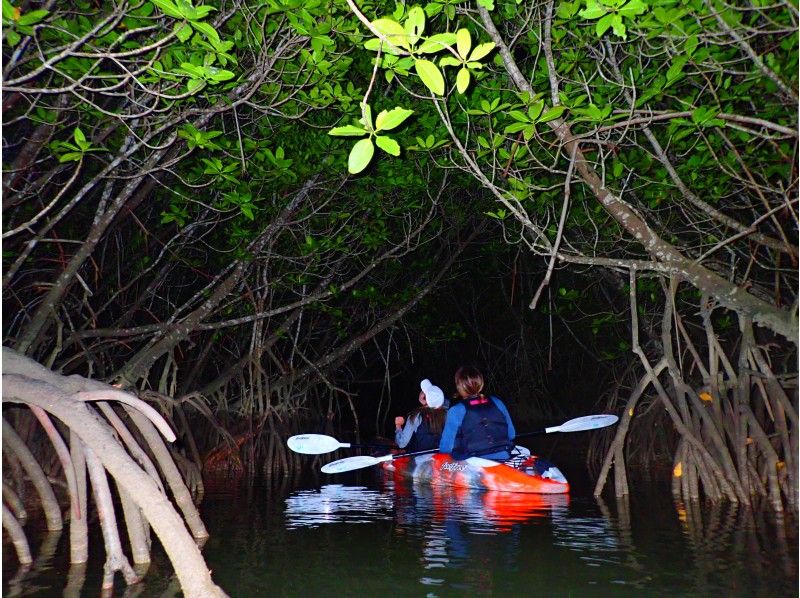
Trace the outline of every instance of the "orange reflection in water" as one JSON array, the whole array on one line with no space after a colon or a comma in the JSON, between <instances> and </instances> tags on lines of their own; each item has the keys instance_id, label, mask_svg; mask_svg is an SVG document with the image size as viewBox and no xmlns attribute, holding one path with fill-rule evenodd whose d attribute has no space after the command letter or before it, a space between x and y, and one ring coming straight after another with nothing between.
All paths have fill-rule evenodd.
<instances>
[{"instance_id":1,"label":"orange reflection in water","mask_svg":"<svg viewBox=\"0 0 800 598\"><path fill-rule=\"evenodd\" d=\"M513 524L520 523L537 518L550 517L553 511L566 508L569 504L569 494L552 494L510 493L492 491L480 492L485 516L495 522L501 531L509 529Z\"/></svg>"},{"instance_id":2,"label":"orange reflection in water","mask_svg":"<svg viewBox=\"0 0 800 598\"><path fill-rule=\"evenodd\" d=\"M400 475L390 477L397 497L416 497L419 506L425 505L435 523L444 521L456 514L455 519L463 520L466 513L470 515L469 520L500 533L510 530L513 525L539 518L549 518L554 511L564 510L569 504L569 494L549 494L515 493L479 490L468 488L415 483Z\"/></svg>"}]
</instances>

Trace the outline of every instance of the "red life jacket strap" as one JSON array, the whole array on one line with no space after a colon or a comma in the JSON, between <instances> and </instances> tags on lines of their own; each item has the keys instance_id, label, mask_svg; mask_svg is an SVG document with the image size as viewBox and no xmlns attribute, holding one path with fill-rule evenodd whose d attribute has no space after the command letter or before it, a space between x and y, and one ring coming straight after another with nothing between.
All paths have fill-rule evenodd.
<instances>
[{"instance_id":1,"label":"red life jacket strap","mask_svg":"<svg viewBox=\"0 0 800 598\"><path fill-rule=\"evenodd\" d=\"M477 406L486 404L490 401L487 397L481 394L476 396L470 397L467 399L467 403L471 406Z\"/></svg>"}]
</instances>

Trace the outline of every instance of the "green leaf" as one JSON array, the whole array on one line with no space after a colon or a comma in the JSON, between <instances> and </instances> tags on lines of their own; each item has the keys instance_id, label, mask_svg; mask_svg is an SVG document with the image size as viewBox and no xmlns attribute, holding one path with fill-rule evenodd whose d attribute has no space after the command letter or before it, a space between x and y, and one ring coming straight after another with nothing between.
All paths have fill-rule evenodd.
<instances>
[{"instance_id":1,"label":"green leaf","mask_svg":"<svg viewBox=\"0 0 800 598\"><path fill-rule=\"evenodd\" d=\"M536 122L538 118L541 114L544 107L544 103L541 99L528 108L527 114L528 118L531 122Z\"/></svg>"},{"instance_id":2,"label":"green leaf","mask_svg":"<svg viewBox=\"0 0 800 598\"><path fill-rule=\"evenodd\" d=\"M413 114L413 110L403 109L405 108L397 107L389 111L381 111L376 118L376 131L385 131L394 129L406 120L409 116Z\"/></svg>"},{"instance_id":3,"label":"green leaf","mask_svg":"<svg viewBox=\"0 0 800 598\"><path fill-rule=\"evenodd\" d=\"M509 134L517 133L523 130L527 127L529 123L525 122L515 122L505 127L504 133Z\"/></svg>"},{"instance_id":4,"label":"green leaf","mask_svg":"<svg viewBox=\"0 0 800 598\"><path fill-rule=\"evenodd\" d=\"M219 69L215 67L206 67L206 78L215 83L226 81L234 78L236 74L231 71L223 69Z\"/></svg>"},{"instance_id":5,"label":"green leaf","mask_svg":"<svg viewBox=\"0 0 800 598\"><path fill-rule=\"evenodd\" d=\"M630 0L621 8L617 9L617 13L622 17L631 18L642 14L646 11L647 7L641 0Z\"/></svg>"},{"instance_id":6,"label":"green leaf","mask_svg":"<svg viewBox=\"0 0 800 598\"><path fill-rule=\"evenodd\" d=\"M194 78L204 78L204 69L188 62L184 62L180 64L180 68Z\"/></svg>"},{"instance_id":7,"label":"green leaf","mask_svg":"<svg viewBox=\"0 0 800 598\"><path fill-rule=\"evenodd\" d=\"M249 219L249 220L254 221L254 217L253 208L252 204L241 204L240 209L241 213Z\"/></svg>"},{"instance_id":8,"label":"green leaf","mask_svg":"<svg viewBox=\"0 0 800 598\"><path fill-rule=\"evenodd\" d=\"M677 56L668 70L666 74L667 81L667 85L669 85L676 81L682 74L683 69L689 59L689 56Z\"/></svg>"},{"instance_id":9,"label":"green leaf","mask_svg":"<svg viewBox=\"0 0 800 598\"><path fill-rule=\"evenodd\" d=\"M184 43L191 37L192 33L192 28L188 25L184 23L175 23L173 30L180 41Z\"/></svg>"},{"instance_id":10,"label":"green leaf","mask_svg":"<svg viewBox=\"0 0 800 598\"><path fill-rule=\"evenodd\" d=\"M478 45L473 51L469 59L471 61L476 61L481 59L489 54L495 47L495 42L486 42Z\"/></svg>"},{"instance_id":11,"label":"green leaf","mask_svg":"<svg viewBox=\"0 0 800 598\"><path fill-rule=\"evenodd\" d=\"M463 65L461 61L452 56L446 56L440 59L439 63L441 67L454 66L458 66Z\"/></svg>"},{"instance_id":12,"label":"green leaf","mask_svg":"<svg viewBox=\"0 0 800 598\"><path fill-rule=\"evenodd\" d=\"M524 128L523 130L523 137L526 142L530 140L533 136L535 131L535 125L531 124Z\"/></svg>"},{"instance_id":13,"label":"green leaf","mask_svg":"<svg viewBox=\"0 0 800 598\"><path fill-rule=\"evenodd\" d=\"M699 42L698 35L693 35L688 37L685 43L684 48L685 51L688 56L692 56Z\"/></svg>"},{"instance_id":14,"label":"green leaf","mask_svg":"<svg viewBox=\"0 0 800 598\"><path fill-rule=\"evenodd\" d=\"M201 32L214 44L217 45L221 43L221 40L217 32L210 24L202 22L198 22L192 21L191 23L192 27Z\"/></svg>"},{"instance_id":15,"label":"green leaf","mask_svg":"<svg viewBox=\"0 0 800 598\"><path fill-rule=\"evenodd\" d=\"M348 171L354 175L364 170L370 162L374 154L374 146L370 138L359 140L354 146L349 154L348 163Z\"/></svg>"},{"instance_id":16,"label":"green leaf","mask_svg":"<svg viewBox=\"0 0 800 598\"><path fill-rule=\"evenodd\" d=\"M470 50L472 46L471 38L469 30L462 28L457 31L456 36L457 50L459 54L465 61L469 55Z\"/></svg>"},{"instance_id":17,"label":"green leaf","mask_svg":"<svg viewBox=\"0 0 800 598\"><path fill-rule=\"evenodd\" d=\"M328 132L328 135L335 136L362 136L368 132L365 129L351 125L347 125L345 126L335 127Z\"/></svg>"},{"instance_id":18,"label":"green leaf","mask_svg":"<svg viewBox=\"0 0 800 598\"><path fill-rule=\"evenodd\" d=\"M13 5L10 2L10 0L2 0L2 19L7 22L11 22L14 20L15 12Z\"/></svg>"},{"instance_id":19,"label":"green leaf","mask_svg":"<svg viewBox=\"0 0 800 598\"><path fill-rule=\"evenodd\" d=\"M444 95L445 85L444 78L436 65L430 61L418 58L415 62L415 69L424 84L436 95Z\"/></svg>"},{"instance_id":20,"label":"green leaf","mask_svg":"<svg viewBox=\"0 0 800 598\"><path fill-rule=\"evenodd\" d=\"M192 94L205 86L205 81L201 79L196 79L194 78L189 80L187 83L187 89L188 93Z\"/></svg>"},{"instance_id":21,"label":"green leaf","mask_svg":"<svg viewBox=\"0 0 800 598\"><path fill-rule=\"evenodd\" d=\"M388 18L381 18L372 22L372 26L384 36L392 44L397 47L409 49L409 40L404 28L400 23ZM388 51L388 47L383 49Z\"/></svg>"},{"instance_id":22,"label":"green leaf","mask_svg":"<svg viewBox=\"0 0 800 598\"><path fill-rule=\"evenodd\" d=\"M428 37L417 49L417 53L425 54L428 53L436 53L456 43L456 35L452 33L441 33Z\"/></svg>"},{"instance_id":23,"label":"green leaf","mask_svg":"<svg viewBox=\"0 0 800 598\"><path fill-rule=\"evenodd\" d=\"M175 4L175 3L170 0L149 0L157 7L166 15L171 17L181 19L182 15Z\"/></svg>"},{"instance_id":24,"label":"green leaf","mask_svg":"<svg viewBox=\"0 0 800 598\"><path fill-rule=\"evenodd\" d=\"M598 20L595 28L597 37L602 37L605 33L612 25L613 20L616 15L612 14L607 14Z\"/></svg>"},{"instance_id":25,"label":"green leaf","mask_svg":"<svg viewBox=\"0 0 800 598\"><path fill-rule=\"evenodd\" d=\"M82 148L87 147L90 145L87 141L85 135L80 128L76 127L73 134L73 138L76 143L78 147Z\"/></svg>"},{"instance_id":26,"label":"green leaf","mask_svg":"<svg viewBox=\"0 0 800 598\"><path fill-rule=\"evenodd\" d=\"M362 109L362 116L358 121L368 130L372 130L373 126L373 122L372 118L371 107L363 102L359 105Z\"/></svg>"},{"instance_id":27,"label":"green leaf","mask_svg":"<svg viewBox=\"0 0 800 598\"><path fill-rule=\"evenodd\" d=\"M465 68L461 68L458 73L456 81L456 86L458 93L463 94L465 93L469 86L470 80L470 73L469 69Z\"/></svg>"},{"instance_id":28,"label":"green leaf","mask_svg":"<svg viewBox=\"0 0 800 598\"><path fill-rule=\"evenodd\" d=\"M558 118L566 111L566 107L562 105L558 105L551 108L544 112L538 120L538 122L544 123Z\"/></svg>"},{"instance_id":29,"label":"green leaf","mask_svg":"<svg viewBox=\"0 0 800 598\"><path fill-rule=\"evenodd\" d=\"M591 20L597 19L605 15L608 11L606 8L598 3L597 0L587 0L587 9L581 10L578 14L583 18Z\"/></svg>"},{"instance_id":30,"label":"green leaf","mask_svg":"<svg viewBox=\"0 0 800 598\"><path fill-rule=\"evenodd\" d=\"M404 28L406 34L407 34L410 45L416 44L420 36L423 34L425 26L425 13L419 6L415 6L409 11Z\"/></svg>"},{"instance_id":31,"label":"green leaf","mask_svg":"<svg viewBox=\"0 0 800 598\"><path fill-rule=\"evenodd\" d=\"M21 36L17 32L12 29L8 29L6 32L6 40L10 47L14 47L21 41Z\"/></svg>"},{"instance_id":32,"label":"green leaf","mask_svg":"<svg viewBox=\"0 0 800 598\"><path fill-rule=\"evenodd\" d=\"M622 17L618 14L614 14L612 17L611 22L614 33L621 38L626 39L626 27L623 22Z\"/></svg>"},{"instance_id":33,"label":"green leaf","mask_svg":"<svg viewBox=\"0 0 800 598\"><path fill-rule=\"evenodd\" d=\"M494 10L494 4L493 0L478 0L478 4L483 7L490 12ZM454 8L452 5L448 5L448 8ZM452 19L452 16L448 17Z\"/></svg>"},{"instance_id":34,"label":"green leaf","mask_svg":"<svg viewBox=\"0 0 800 598\"><path fill-rule=\"evenodd\" d=\"M386 136L379 136L381 135L375 137L375 143L383 150L391 155L396 156L400 156L400 146L395 140L390 137Z\"/></svg>"},{"instance_id":35,"label":"green leaf","mask_svg":"<svg viewBox=\"0 0 800 598\"><path fill-rule=\"evenodd\" d=\"M573 17L577 12L580 4L579 0L575 2L568 2L562 1L559 5L556 11L557 16L563 19L569 19Z\"/></svg>"},{"instance_id":36,"label":"green leaf","mask_svg":"<svg viewBox=\"0 0 800 598\"><path fill-rule=\"evenodd\" d=\"M203 6L199 6L195 8L196 15L195 19L202 19L206 17L211 11L218 10L214 6L204 5Z\"/></svg>"},{"instance_id":37,"label":"green leaf","mask_svg":"<svg viewBox=\"0 0 800 598\"><path fill-rule=\"evenodd\" d=\"M73 161L79 161L83 156L83 152L68 152L59 156L59 162L62 163Z\"/></svg>"},{"instance_id":38,"label":"green leaf","mask_svg":"<svg viewBox=\"0 0 800 598\"><path fill-rule=\"evenodd\" d=\"M24 14L18 19L17 24L20 26L30 26L35 24L39 22L46 17L49 13L49 11L42 9L38 10L34 10Z\"/></svg>"}]
</instances>

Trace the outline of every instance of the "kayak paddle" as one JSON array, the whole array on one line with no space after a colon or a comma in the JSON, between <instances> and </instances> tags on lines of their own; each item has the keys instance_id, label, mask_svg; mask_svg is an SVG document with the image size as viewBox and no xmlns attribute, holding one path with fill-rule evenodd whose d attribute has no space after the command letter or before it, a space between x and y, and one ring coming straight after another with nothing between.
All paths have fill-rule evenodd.
<instances>
[{"instance_id":1,"label":"kayak paddle","mask_svg":"<svg viewBox=\"0 0 800 598\"><path fill-rule=\"evenodd\" d=\"M391 454L378 457L366 456L358 456L340 459L322 466L321 471L329 474L346 472L363 468L400 458L437 453L438 449L425 450L407 453ZM580 417L570 420L559 426L550 427L517 435L515 439L541 434L547 434L557 432L575 432L592 430L614 425L618 420L618 416L605 414Z\"/></svg>"},{"instance_id":2,"label":"kayak paddle","mask_svg":"<svg viewBox=\"0 0 800 598\"><path fill-rule=\"evenodd\" d=\"M303 454L323 454L332 452L341 448L382 448L386 449L391 448L385 445L355 444L347 443L342 443L330 436L318 434L303 434L290 437L287 441L287 445L292 451Z\"/></svg>"}]
</instances>

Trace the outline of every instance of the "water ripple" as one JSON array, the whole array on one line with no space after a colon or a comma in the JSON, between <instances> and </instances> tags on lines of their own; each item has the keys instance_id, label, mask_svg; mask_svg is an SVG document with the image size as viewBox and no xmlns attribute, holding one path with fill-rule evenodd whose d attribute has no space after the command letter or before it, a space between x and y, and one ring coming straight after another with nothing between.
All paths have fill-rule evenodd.
<instances>
[{"instance_id":1,"label":"water ripple","mask_svg":"<svg viewBox=\"0 0 800 598\"><path fill-rule=\"evenodd\" d=\"M332 484L321 487L319 490L303 490L295 492L286 498L285 516L287 529L293 529L307 527L318 527L323 524L338 523L369 523L379 520L391 520L393 516L393 497L363 487Z\"/></svg>"}]
</instances>

